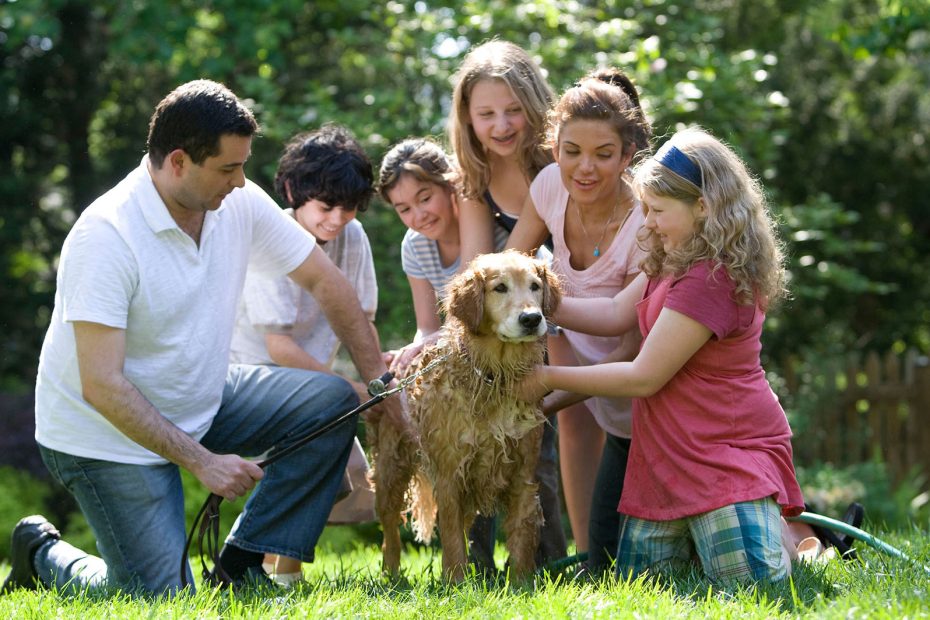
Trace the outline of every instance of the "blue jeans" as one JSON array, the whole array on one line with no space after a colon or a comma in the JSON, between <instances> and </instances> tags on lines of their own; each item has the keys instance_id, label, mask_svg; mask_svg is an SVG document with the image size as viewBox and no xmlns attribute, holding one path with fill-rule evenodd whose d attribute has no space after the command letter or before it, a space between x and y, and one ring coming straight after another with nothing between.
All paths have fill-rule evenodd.
<instances>
[{"instance_id":1,"label":"blue jeans","mask_svg":"<svg viewBox=\"0 0 930 620\"><path fill-rule=\"evenodd\" d=\"M191 584L189 562L182 558L186 529L180 472L175 464L133 465L73 456L39 446L43 459L53 476L73 494L98 541L99 559L61 541L41 547L33 561L40 580L47 585L83 588L102 585L155 594L176 592L181 586L182 561ZM280 449L355 407L359 400L347 382L336 376L288 368L234 365L229 370L220 407L210 429L200 443L213 452L255 458L273 448ZM278 554L310 561L341 482L356 429L357 415L301 448L265 468L265 476L256 486L226 541L249 551Z\"/></svg>"}]
</instances>

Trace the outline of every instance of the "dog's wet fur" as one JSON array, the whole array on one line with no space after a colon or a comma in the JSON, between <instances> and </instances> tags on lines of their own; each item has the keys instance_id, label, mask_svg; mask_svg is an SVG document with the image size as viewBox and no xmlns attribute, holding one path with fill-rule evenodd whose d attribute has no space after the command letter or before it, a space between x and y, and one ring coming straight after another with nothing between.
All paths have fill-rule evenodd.
<instances>
[{"instance_id":1,"label":"dog's wet fur","mask_svg":"<svg viewBox=\"0 0 930 620\"><path fill-rule=\"evenodd\" d=\"M412 528L420 541L428 542L438 521L442 548L443 578L455 582L463 580L467 562L465 536L477 514L490 515L503 509L511 578L520 579L531 576L542 517L534 474L538 459L544 418L538 403L528 403L514 398L515 385L535 366L543 362L548 319L562 298L557 277L544 262L515 251L480 256L449 283L444 305L446 321L440 338L434 346L425 348L412 367L413 372L446 355L446 359L422 375L408 389L411 417L419 438L419 446L386 424L374 429L372 478L376 491L376 509L384 531L383 571L397 576L401 549L399 527L408 512L412 514Z\"/></svg>"}]
</instances>

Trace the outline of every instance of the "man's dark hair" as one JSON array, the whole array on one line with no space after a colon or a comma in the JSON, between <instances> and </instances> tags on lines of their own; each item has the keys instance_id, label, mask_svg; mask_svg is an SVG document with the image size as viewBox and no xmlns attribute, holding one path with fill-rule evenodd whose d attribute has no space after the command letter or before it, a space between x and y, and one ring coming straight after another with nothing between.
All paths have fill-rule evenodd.
<instances>
[{"instance_id":1,"label":"man's dark hair","mask_svg":"<svg viewBox=\"0 0 930 620\"><path fill-rule=\"evenodd\" d=\"M258 133L259 126L250 110L225 85L209 80L197 80L183 84L170 93L157 105L150 122L147 146L150 161L157 168L161 167L166 156L176 149L183 149L196 165L202 164L204 160L219 153L221 136L229 134L248 137Z\"/></svg>"},{"instance_id":2,"label":"man's dark hair","mask_svg":"<svg viewBox=\"0 0 930 620\"><path fill-rule=\"evenodd\" d=\"M334 124L327 124L315 131L297 135L288 142L280 159L274 183L277 194L289 206L297 208L312 199L334 206L339 206L349 210L365 211L374 192L372 164L364 150L349 130L342 126Z\"/></svg>"}]
</instances>

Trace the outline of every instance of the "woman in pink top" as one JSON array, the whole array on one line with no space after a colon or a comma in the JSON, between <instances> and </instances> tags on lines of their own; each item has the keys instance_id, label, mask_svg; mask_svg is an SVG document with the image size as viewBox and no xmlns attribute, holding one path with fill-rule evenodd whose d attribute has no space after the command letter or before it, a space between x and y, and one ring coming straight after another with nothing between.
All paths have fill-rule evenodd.
<instances>
[{"instance_id":1,"label":"woman in pink top","mask_svg":"<svg viewBox=\"0 0 930 620\"><path fill-rule=\"evenodd\" d=\"M791 571L782 543L781 516L797 515L804 507L792 462L791 433L784 411L769 386L758 358L765 311L784 294L783 255L758 182L750 176L742 161L726 145L699 129L677 132L656 155L638 168L633 182L646 213L644 241L650 251L635 282L611 299L567 299L556 318L561 324L593 334L619 334L638 326L644 340L635 360L587 367L540 367L523 388L530 398L555 388L594 395L634 397L632 445L619 510L623 516L617 556L617 573L625 577L675 560L687 561L696 554L710 579L779 580Z\"/></svg>"},{"instance_id":2,"label":"woman in pink top","mask_svg":"<svg viewBox=\"0 0 930 620\"><path fill-rule=\"evenodd\" d=\"M540 171L530 186L530 195L507 245L525 251L537 248L551 233L553 245L553 268L559 273L567 295L582 297L614 296L636 277L643 254L636 242L644 218L633 192L627 170L636 153L647 148L651 131L639 105L638 93L628 78L619 70L607 69L593 72L563 94L550 113L549 139L556 162ZM620 497L631 432L631 401L627 398L612 399L599 398L559 411L560 462L567 506L578 551L589 551L588 568L595 573L609 568L617 542L619 518L615 508ZM549 359L552 364L598 363L611 354L613 359L632 359L638 349L639 334L603 337L567 331L564 338L549 338ZM547 407L547 413L559 407Z\"/></svg>"}]
</instances>

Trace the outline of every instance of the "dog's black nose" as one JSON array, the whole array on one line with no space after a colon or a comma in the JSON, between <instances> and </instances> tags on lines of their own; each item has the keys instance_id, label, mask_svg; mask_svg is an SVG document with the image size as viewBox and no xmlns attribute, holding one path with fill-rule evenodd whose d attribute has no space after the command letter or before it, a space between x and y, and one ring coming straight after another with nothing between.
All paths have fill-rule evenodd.
<instances>
[{"instance_id":1,"label":"dog's black nose","mask_svg":"<svg viewBox=\"0 0 930 620\"><path fill-rule=\"evenodd\" d=\"M542 319L542 314L537 311L533 312L521 312L519 319L519 324L528 330L534 329L539 326Z\"/></svg>"}]
</instances>

